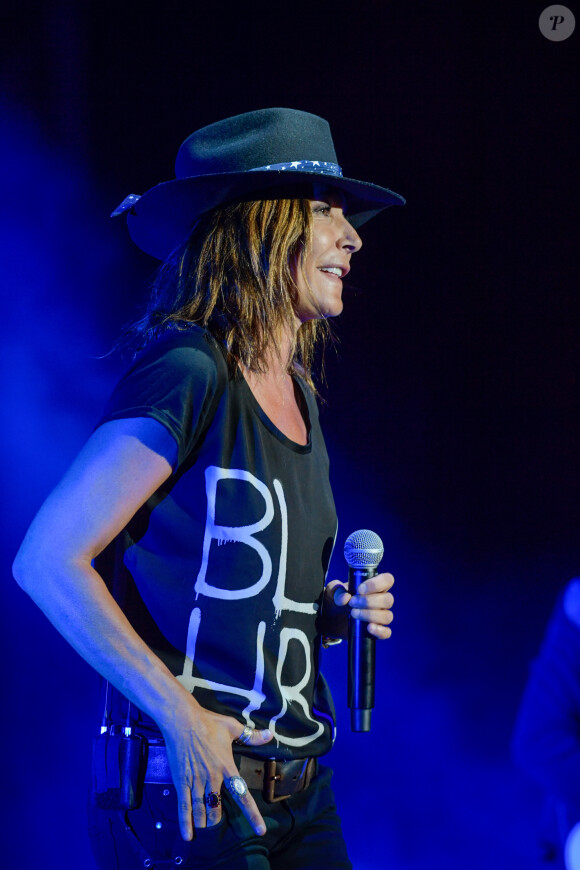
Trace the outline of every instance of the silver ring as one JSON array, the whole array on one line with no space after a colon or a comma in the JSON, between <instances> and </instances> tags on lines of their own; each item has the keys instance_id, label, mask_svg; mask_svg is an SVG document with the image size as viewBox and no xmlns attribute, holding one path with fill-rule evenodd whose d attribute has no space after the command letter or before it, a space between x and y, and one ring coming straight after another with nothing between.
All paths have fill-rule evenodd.
<instances>
[{"instance_id":1,"label":"silver ring","mask_svg":"<svg viewBox=\"0 0 580 870\"><path fill-rule=\"evenodd\" d=\"M226 777L225 784L226 788L232 795L234 797L240 798L246 795L248 791L247 785L244 779L240 776Z\"/></svg>"},{"instance_id":2,"label":"silver ring","mask_svg":"<svg viewBox=\"0 0 580 870\"><path fill-rule=\"evenodd\" d=\"M250 726L246 725L243 730L239 737L234 740L234 744L241 745L245 745L249 744L253 735L254 731Z\"/></svg>"}]
</instances>

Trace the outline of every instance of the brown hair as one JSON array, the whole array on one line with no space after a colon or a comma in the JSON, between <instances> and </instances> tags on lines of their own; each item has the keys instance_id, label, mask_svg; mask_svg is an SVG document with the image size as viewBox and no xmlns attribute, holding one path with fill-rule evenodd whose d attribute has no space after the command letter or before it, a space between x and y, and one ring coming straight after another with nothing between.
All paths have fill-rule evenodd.
<instances>
[{"instance_id":1,"label":"brown hair","mask_svg":"<svg viewBox=\"0 0 580 870\"><path fill-rule=\"evenodd\" d=\"M188 323L196 323L206 328L226 349L231 371L240 361L253 371L263 371L266 349L277 346L277 339L286 329L293 337L295 333L295 310L299 297L293 270L301 270L311 235L311 213L309 200L301 198L278 198L236 202L221 206L203 215L196 223L189 238L158 271L146 315L129 331L140 336L141 346L170 327L185 328ZM323 318L306 321L299 328L287 363L288 371L299 373L313 389L312 368L317 340L329 334L328 322Z\"/></svg>"}]
</instances>

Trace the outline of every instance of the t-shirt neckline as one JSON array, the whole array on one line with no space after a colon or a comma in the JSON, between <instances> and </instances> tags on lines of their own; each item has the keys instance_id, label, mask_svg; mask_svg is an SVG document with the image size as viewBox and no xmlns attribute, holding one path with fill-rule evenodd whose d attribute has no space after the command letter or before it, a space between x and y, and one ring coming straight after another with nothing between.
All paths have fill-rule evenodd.
<instances>
[{"instance_id":1,"label":"t-shirt neckline","mask_svg":"<svg viewBox=\"0 0 580 870\"><path fill-rule=\"evenodd\" d=\"M242 380L243 388L247 394L251 408L266 428L284 445L295 452L300 453L307 453L311 452L312 446L312 427L310 418L309 407L304 387L299 378L293 375L291 380L297 385L301 392L304 402L304 407L307 412L307 418L305 422L307 430L307 443L303 445L294 441L287 436L275 425L262 408L251 389L247 381L244 376L243 372L238 366L237 373L237 377Z\"/></svg>"}]
</instances>

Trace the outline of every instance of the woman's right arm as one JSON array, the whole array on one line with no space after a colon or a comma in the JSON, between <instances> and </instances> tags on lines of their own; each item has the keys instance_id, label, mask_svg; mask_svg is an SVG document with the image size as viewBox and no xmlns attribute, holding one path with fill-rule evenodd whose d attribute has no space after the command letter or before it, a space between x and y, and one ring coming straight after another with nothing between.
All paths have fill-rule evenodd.
<instances>
[{"instance_id":1,"label":"woman's right arm","mask_svg":"<svg viewBox=\"0 0 580 870\"><path fill-rule=\"evenodd\" d=\"M200 827L219 822L221 809L206 809L203 797L208 791L219 791L225 777L237 775L232 752L232 741L240 734L240 723L202 708L137 634L92 566L92 561L127 524L136 512L170 475L177 455L176 442L160 423L145 417L107 422L95 431L65 476L42 507L28 531L14 563L14 577L79 654L136 705L156 721L165 738L170 766L178 795L181 834L187 841L193 837L192 822ZM249 792L239 805L258 834L265 831L263 820ZM259 746L272 738L255 731L252 743Z\"/></svg>"}]
</instances>

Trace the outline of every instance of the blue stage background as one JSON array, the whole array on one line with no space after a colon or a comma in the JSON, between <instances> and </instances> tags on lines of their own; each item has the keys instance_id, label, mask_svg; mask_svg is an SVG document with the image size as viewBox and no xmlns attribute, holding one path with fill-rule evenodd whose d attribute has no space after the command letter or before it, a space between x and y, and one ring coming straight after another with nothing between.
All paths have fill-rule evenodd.
<instances>
[{"instance_id":1,"label":"blue stage background","mask_svg":"<svg viewBox=\"0 0 580 870\"><path fill-rule=\"evenodd\" d=\"M375 180L407 196L407 207L388 211L365 230L328 360L323 417L341 526L330 573L344 578L342 546L349 532L367 526L380 533L386 545L383 566L397 576L394 636L379 649L379 694L370 735L351 734L345 705L345 648L326 651L324 669L332 685L339 714L338 740L331 757L340 809L356 870L509 870L540 867L537 840L542 794L511 764L509 742L518 700L552 605L568 577L580 572L578 542L580 453L578 241L578 31L561 44L544 39L537 26L543 3L371 2L279 8L258 4L235 11L176 3L7 2L2 37L0 108L2 317L2 409L3 501L0 653L4 664L2 866L92 868L84 819L91 739L99 727L99 682L10 578L10 563L34 513L89 434L124 362L108 350L143 298L156 263L132 246L122 220L110 221L107 214L126 196L170 177L176 147L194 129L231 114L274 104L306 109L329 119L345 174Z\"/></svg>"}]
</instances>

